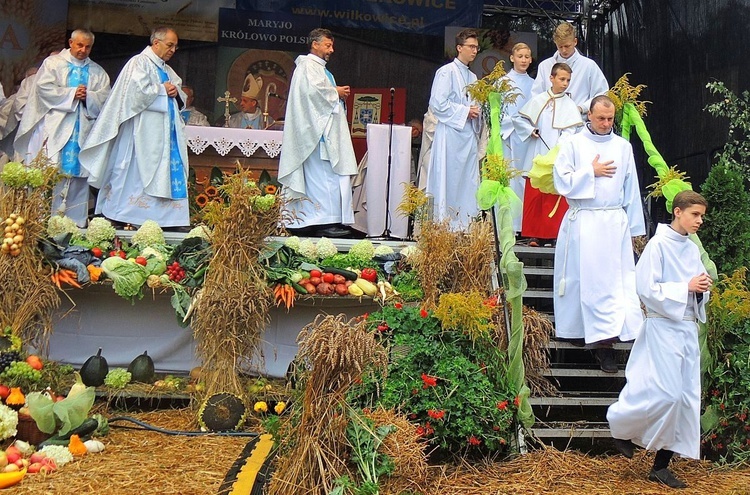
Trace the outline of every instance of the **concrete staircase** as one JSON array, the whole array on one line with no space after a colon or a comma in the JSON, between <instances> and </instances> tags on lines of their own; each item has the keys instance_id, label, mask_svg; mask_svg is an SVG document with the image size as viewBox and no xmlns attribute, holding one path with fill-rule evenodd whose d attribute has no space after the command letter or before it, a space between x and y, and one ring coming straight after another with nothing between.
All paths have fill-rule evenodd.
<instances>
[{"instance_id":1,"label":"concrete staircase","mask_svg":"<svg viewBox=\"0 0 750 495\"><path fill-rule=\"evenodd\" d=\"M554 340L554 335L549 343L550 369L542 374L559 389L559 397L531 397L530 401L536 417L536 423L531 432L538 440L558 448L575 447L591 450L593 446L611 447L610 433L606 419L606 408L615 401L625 382L624 368L632 343L620 343L615 345L620 370L616 373L602 372L591 351L565 342ZM524 304L548 315L554 324L553 303L553 278L554 248L515 246L515 254L524 264L524 272L529 286L524 295Z\"/></svg>"}]
</instances>

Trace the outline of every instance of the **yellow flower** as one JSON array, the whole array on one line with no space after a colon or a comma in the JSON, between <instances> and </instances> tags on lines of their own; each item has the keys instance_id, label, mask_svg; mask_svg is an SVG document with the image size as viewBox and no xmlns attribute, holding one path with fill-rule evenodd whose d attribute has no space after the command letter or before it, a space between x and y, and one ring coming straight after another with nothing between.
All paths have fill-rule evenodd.
<instances>
[{"instance_id":1,"label":"yellow flower","mask_svg":"<svg viewBox=\"0 0 750 495\"><path fill-rule=\"evenodd\" d=\"M201 208L205 207L209 200L208 196L206 194L200 193L202 194L198 194L195 198L195 202L197 206Z\"/></svg>"},{"instance_id":2,"label":"yellow flower","mask_svg":"<svg viewBox=\"0 0 750 495\"><path fill-rule=\"evenodd\" d=\"M268 406L266 402L264 401L259 401L255 403L253 408L256 413L264 413L268 411Z\"/></svg>"},{"instance_id":3,"label":"yellow flower","mask_svg":"<svg viewBox=\"0 0 750 495\"><path fill-rule=\"evenodd\" d=\"M274 411L279 415L285 410L286 406L285 402L281 401L277 403L274 408Z\"/></svg>"},{"instance_id":4,"label":"yellow flower","mask_svg":"<svg viewBox=\"0 0 750 495\"><path fill-rule=\"evenodd\" d=\"M212 185L210 185L206 187L205 186L204 191L207 196L211 198L217 196L218 192L217 188Z\"/></svg>"},{"instance_id":5,"label":"yellow flower","mask_svg":"<svg viewBox=\"0 0 750 495\"><path fill-rule=\"evenodd\" d=\"M265 194L275 194L277 191L277 186L276 186L273 184L267 184L264 189Z\"/></svg>"}]
</instances>

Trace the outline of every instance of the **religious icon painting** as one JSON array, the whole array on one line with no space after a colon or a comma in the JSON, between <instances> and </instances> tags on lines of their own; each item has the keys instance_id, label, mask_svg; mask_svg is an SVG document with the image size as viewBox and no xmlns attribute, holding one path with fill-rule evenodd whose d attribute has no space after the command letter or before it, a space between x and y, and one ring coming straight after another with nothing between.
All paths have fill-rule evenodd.
<instances>
[{"instance_id":1,"label":"religious icon painting","mask_svg":"<svg viewBox=\"0 0 750 495\"><path fill-rule=\"evenodd\" d=\"M366 125L369 123L381 123L382 94L376 93L355 93L353 99L351 137L366 137Z\"/></svg>"}]
</instances>

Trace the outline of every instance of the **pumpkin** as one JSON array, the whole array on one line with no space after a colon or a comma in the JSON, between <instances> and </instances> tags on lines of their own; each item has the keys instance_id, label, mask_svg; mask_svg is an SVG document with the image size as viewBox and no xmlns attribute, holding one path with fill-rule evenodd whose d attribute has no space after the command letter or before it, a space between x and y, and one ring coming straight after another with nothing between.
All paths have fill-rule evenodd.
<instances>
[{"instance_id":1,"label":"pumpkin","mask_svg":"<svg viewBox=\"0 0 750 495\"><path fill-rule=\"evenodd\" d=\"M5 401L7 405L17 409L21 408L25 403L25 396L22 392L20 387L13 387Z\"/></svg>"},{"instance_id":2,"label":"pumpkin","mask_svg":"<svg viewBox=\"0 0 750 495\"><path fill-rule=\"evenodd\" d=\"M68 450L70 451L72 455L78 457L82 456L88 452L88 449L77 434L73 434L75 435L71 435L68 446Z\"/></svg>"},{"instance_id":3,"label":"pumpkin","mask_svg":"<svg viewBox=\"0 0 750 495\"><path fill-rule=\"evenodd\" d=\"M228 393L219 393L210 396L203 402L199 410L198 415L199 424L203 430L214 431L229 431L238 429L244 423L246 414L246 408L243 402L238 396Z\"/></svg>"},{"instance_id":4,"label":"pumpkin","mask_svg":"<svg viewBox=\"0 0 750 495\"><path fill-rule=\"evenodd\" d=\"M102 349L99 347L97 354L88 358L80 369L80 373L82 381L86 386L99 386L103 384L106 376L109 371L107 360L101 356Z\"/></svg>"},{"instance_id":5,"label":"pumpkin","mask_svg":"<svg viewBox=\"0 0 750 495\"><path fill-rule=\"evenodd\" d=\"M131 381L136 382L149 383L153 383L155 378L155 368L154 363L150 356L147 355L147 351L144 351L144 353L135 358L130 364L126 370L131 373Z\"/></svg>"}]
</instances>

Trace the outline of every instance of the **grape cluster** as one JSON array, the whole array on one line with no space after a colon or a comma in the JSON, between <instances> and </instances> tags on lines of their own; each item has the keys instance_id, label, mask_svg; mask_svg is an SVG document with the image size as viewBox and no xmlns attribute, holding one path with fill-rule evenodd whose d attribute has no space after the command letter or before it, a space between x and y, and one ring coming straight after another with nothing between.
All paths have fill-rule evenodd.
<instances>
[{"instance_id":1,"label":"grape cluster","mask_svg":"<svg viewBox=\"0 0 750 495\"><path fill-rule=\"evenodd\" d=\"M12 383L18 383L22 381L30 382L32 383L40 381L42 377L41 371L35 369L30 365L24 361L13 361L0 375L3 379Z\"/></svg>"},{"instance_id":2,"label":"grape cluster","mask_svg":"<svg viewBox=\"0 0 750 495\"><path fill-rule=\"evenodd\" d=\"M0 352L0 373L4 372L8 368L9 368L12 363L21 360L21 354L17 351L10 351L6 352Z\"/></svg>"},{"instance_id":3,"label":"grape cluster","mask_svg":"<svg viewBox=\"0 0 750 495\"><path fill-rule=\"evenodd\" d=\"M180 266L179 262L175 261L173 263L167 266L166 272L168 275L170 280L179 283L184 279L186 275L186 271Z\"/></svg>"}]
</instances>

